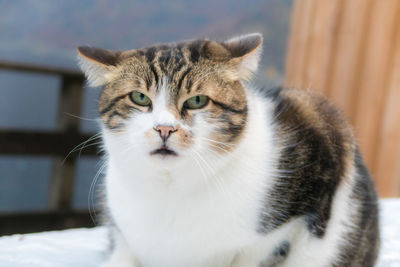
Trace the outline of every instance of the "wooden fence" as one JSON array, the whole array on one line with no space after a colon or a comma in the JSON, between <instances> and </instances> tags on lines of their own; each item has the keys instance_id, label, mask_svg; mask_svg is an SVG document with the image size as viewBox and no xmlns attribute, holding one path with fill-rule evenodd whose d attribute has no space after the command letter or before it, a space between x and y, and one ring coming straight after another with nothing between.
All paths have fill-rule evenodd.
<instances>
[{"instance_id":1,"label":"wooden fence","mask_svg":"<svg viewBox=\"0 0 400 267\"><path fill-rule=\"evenodd\" d=\"M293 87L315 90L325 95L332 100L342 109L354 126L362 152L374 178L381 197L400 197L400 1L396 0L295 0L293 10L291 32L287 54L285 84Z\"/></svg>"},{"instance_id":2,"label":"wooden fence","mask_svg":"<svg viewBox=\"0 0 400 267\"><path fill-rule=\"evenodd\" d=\"M12 131L1 129L0 134L0 155L47 155L53 157L53 171L49 190L50 200L48 211L38 213L6 214L0 214L0 235L18 232L30 232L53 229L60 229L93 225L88 212L81 212L72 210L72 202L77 154L72 154L63 162L67 154L77 145L87 140L90 136L79 132L79 120L65 114L80 115L83 96L83 89L84 77L82 73L66 69L50 68L39 66L6 62L2 61L0 65L0 69L11 70L20 72L39 73L58 76L61 80L61 89L58 106L57 127L55 132ZM83 150L81 154L96 155L96 147L90 146Z\"/></svg>"}]
</instances>

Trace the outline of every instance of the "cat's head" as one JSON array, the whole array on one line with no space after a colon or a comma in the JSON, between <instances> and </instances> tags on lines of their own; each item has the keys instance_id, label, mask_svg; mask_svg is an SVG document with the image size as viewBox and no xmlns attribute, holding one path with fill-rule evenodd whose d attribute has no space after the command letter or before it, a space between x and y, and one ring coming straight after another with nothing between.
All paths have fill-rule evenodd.
<instances>
[{"instance_id":1,"label":"cat's head","mask_svg":"<svg viewBox=\"0 0 400 267\"><path fill-rule=\"evenodd\" d=\"M257 69L263 37L259 34L250 34L231 39L224 42L215 42L207 40L198 40L169 44L163 44L135 50L123 51L113 51L89 47L78 47L78 53L81 67L92 86L104 86L99 102L99 112L103 123L105 142L116 149L123 149L118 153L133 154L139 157L170 164L184 158L206 156L205 153L224 154L233 151L240 141L246 129L248 114L248 104L243 81L248 80Z\"/></svg>"}]
</instances>

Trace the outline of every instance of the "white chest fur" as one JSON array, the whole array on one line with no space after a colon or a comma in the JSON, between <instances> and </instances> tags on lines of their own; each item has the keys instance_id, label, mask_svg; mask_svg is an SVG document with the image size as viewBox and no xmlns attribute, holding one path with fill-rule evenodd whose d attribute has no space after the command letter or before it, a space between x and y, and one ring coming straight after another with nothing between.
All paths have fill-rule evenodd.
<instances>
[{"instance_id":1,"label":"white chest fur","mask_svg":"<svg viewBox=\"0 0 400 267\"><path fill-rule=\"evenodd\" d=\"M249 96L249 116L247 129L242 141L223 166L214 166L206 159L202 162L190 161L182 167L169 171L152 168L138 157L132 156L132 158L121 157L116 151L123 149L122 145L105 136L107 149L110 153L106 180L107 202L114 220L133 253L146 266L186 266L208 266L212 266L213 261L231 261L236 252L261 238L256 232L259 221L259 217L265 194L273 169L268 163L267 151L272 151L272 130L267 117L266 103Z\"/></svg>"}]
</instances>

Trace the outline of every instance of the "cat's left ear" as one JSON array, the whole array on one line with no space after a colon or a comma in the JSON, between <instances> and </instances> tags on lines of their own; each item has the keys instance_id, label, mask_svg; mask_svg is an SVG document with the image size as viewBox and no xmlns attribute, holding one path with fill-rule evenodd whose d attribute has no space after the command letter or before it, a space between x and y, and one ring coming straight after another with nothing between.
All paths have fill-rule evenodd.
<instances>
[{"instance_id":1,"label":"cat's left ear","mask_svg":"<svg viewBox=\"0 0 400 267\"><path fill-rule=\"evenodd\" d=\"M261 55L263 38L260 33L253 33L232 38L222 43L225 48L230 51L232 57L231 62L232 60L237 66L238 75L240 79L249 80L258 69L259 62Z\"/></svg>"},{"instance_id":2,"label":"cat's left ear","mask_svg":"<svg viewBox=\"0 0 400 267\"><path fill-rule=\"evenodd\" d=\"M121 60L121 52L98 48L83 46L77 48L79 64L87 79L91 87L92 86L100 86L105 84L111 81L115 75L119 61Z\"/></svg>"}]
</instances>

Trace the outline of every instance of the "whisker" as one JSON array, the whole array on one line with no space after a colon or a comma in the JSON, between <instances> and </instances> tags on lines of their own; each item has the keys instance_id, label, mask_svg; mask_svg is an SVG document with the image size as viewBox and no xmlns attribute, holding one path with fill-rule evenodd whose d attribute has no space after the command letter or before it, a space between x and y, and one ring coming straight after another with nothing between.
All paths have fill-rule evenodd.
<instances>
[{"instance_id":1,"label":"whisker","mask_svg":"<svg viewBox=\"0 0 400 267\"><path fill-rule=\"evenodd\" d=\"M229 153L230 151L226 149L225 149L220 146L210 143L208 143L208 145L214 148L216 148L222 151L222 152Z\"/></svg>"},{"instance_id":2,"label":"whisker","mask_svg":"<svg viewBox=\"0 0 400 267\"><path fill-rule=\"evenodd\" d=\"M96 142L86 145L82 146L79 151L78 157L80 158L81 154L83 150L84 149L88 147L101 145L103 142L104 141L98 141L100 142Z\"/></svg>"},{"instance_id":3,"label":"whisker","mask_svg":"<svg viewBox=\"0 0 400 267\"><path fill-rule=\"evenodd\" d=\"M100 119L98 118L94 119L81 117L67 112L63 112L64 114L72 117L77 118L81 120L92 121L100 121Z\"/></svg>"},{"instance_id":4,"label":"whisker","mask_svg":"<svg viewBox=\"0 0 400 267\"><path fill-rule=\"evenodd\" d=\"M90 186L88 200L88 205L90 217L94 224L96 224L97 220L96 207L95 209L94 200L94 189L96 185L98 179L101 173L102 173L106 166L106 162L104 162L97 172Z\"/></svg>"},{"instance_id":5,"label":"whisker","mask_svg":"<svg viewBox=\"0 0 400 267\"><path fill-rule=\"evenodd\" d=\"M200 139L201 139L211 142L218 144L219 144L230 147L234 147L235 145L219 141L218 141L204 137L200 137Z\"/></svg>"},{"instance_id":6,"label":"whisker","mask_svg":"<svg viewBox=\"0 0 400 267\"><path fill-rule=\"evenodd\" d=\"M66 156L63 160L61 164L62 165L63 165L69 156L74 152L80 149L81 145L83 148L89 142L97 139L100 138L102 133L100 132L95 134L83 142L74 147Z\"/></svg>"},{"instance_id":7,"label":"whisker","mask_svg":"<svg viewBox=\"0 0 400 267\"><path fill-rule=\"evenodd\" d=\"M218 176L216 171L206 159L206 158L202 156L200 152L198 151L199 156L208 167L210 169L211 173L211 182L213 182L216 187L229 202L233 203L233 199L231 195L225 189L224 184L222 179L219 175ZM234 205L229 205L229 211L233 216L234 212Z\"/></svg>"},{"instance_id":8,"label":"whisker","mask_svg":"<svg viewBox=\"0 0 400 267\"><path fill-rule=\"evenodd\" d=\"M201 173L202 173L203 181L204 182L207 189L208 198L209 202L209 204L212 204L211 197L210 186L208 182L207 176L203 168L199 162L196 158L194 154L193 156L190 152L189 155L193 160L194 158L194 160L200 169Z\"/></svg>"}]
</instances>

